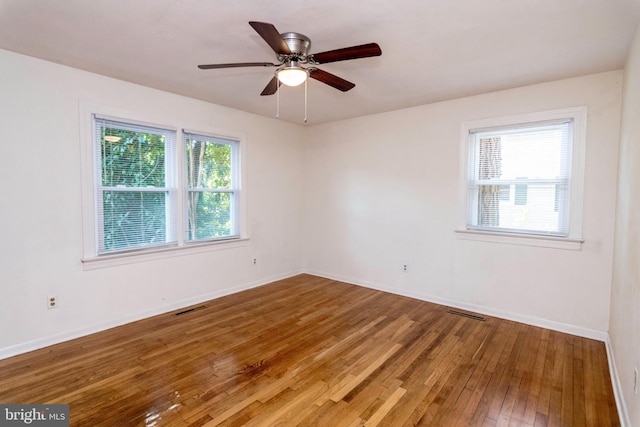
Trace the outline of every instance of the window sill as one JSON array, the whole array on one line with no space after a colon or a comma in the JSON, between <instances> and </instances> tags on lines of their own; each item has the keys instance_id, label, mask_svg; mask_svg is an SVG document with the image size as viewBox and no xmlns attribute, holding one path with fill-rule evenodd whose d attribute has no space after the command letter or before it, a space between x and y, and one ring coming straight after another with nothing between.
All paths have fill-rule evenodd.
<instances>
[{"instance_id":1,"label":"window sill","mask_svg":"<svg viewBox=\"0 0 640 427\"><path fill-rule=\"evenodd\" d=\"M136 252L130 252L87 257L81 259L85 271L135 263L164 259L174 257L213 251L231 249L246 246L249 240L248 237L228 240L214 241L203 243L189 243L182 246L154 249L147 250Z\"/></svg>"},{"instance_id":2,"label":"window sill","mask_svg":"<svg viewBox=\"0 0 640 427\"><path fill-rule=\"evenodd\" d=\"M582 248L583 239L568 238L544 236L517 234L495 233L482 231L466 230L459 229L455 231L458 240L464 240L481 241L485 242L509 244L540 247L580 251Z\"/></svg>"}]
</instances>

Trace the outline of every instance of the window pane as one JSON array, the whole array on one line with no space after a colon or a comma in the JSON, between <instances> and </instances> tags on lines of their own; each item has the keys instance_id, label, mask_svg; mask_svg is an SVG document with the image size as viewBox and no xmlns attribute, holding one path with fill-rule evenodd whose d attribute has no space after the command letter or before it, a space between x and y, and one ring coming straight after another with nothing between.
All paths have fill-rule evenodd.
<instances>
[{"instance_id":1,"label":"window pane","mask_svg":"<svg viewBox=\"0 0 640 427\"><path fill-rule=\"evenodd\" d=\"M112 187L116 186L139 187L165 187L165 135L149 133L121 129L114 127L101 127L101 135L102 185Z\"/></svg>"},{"instance_id":2,"label":"window pane","mask_svg":"<svg viewBox=\"0 0 640 427\"><path fill-rule=\"evenodd\" d=\"M516 184L515 189L515 200L511 201L500 197L503 186L483 185L478 185L478 214L477 225L486 228L500 228L512 230L535 231L549 233L556 233L562 231L562 225L558 207L560 190L563 186L556 184ZM521 192L520 200L517 192Z\"/></svg>"},{"instance_id":3,"label":"window pane","mask_svg":"<svg viewBox=\"0 0 640 427\"><path fill-rule=\"evenodd\" d=\"M192 136L187 140L186 148L187 152L187 174L189 182L189 188L226 189L231 189L231 184L232 147L228 144L215 143L210 141L197 139Z\"/></svg>"},{"instance_id":4,"label":"window pane","mask_svg":"<svg viewBox=\"0 0 640 427\"><path fill-rule=\"evenodd\" d=\"M232 227L231 222L231 208L233 193L205 192L191 191L189 194L189 240L226 237L231 236Z\"/></svg>"},{"instance_id":5,"label":"window pane","mask_svg":"<svg viewBox=\"0 0 640 427\"><path fill-rule=\"evenodd\" d=\"M564 178L568 175L569 141L570 124L550 126L546 128L520 129L514 129L512 133L500 132L481 132L477 133L479 155L478 160L477 179L500 179L504 180L519 179L543 179Z\"/></svg>"},{"instance_id":6,"label":"window pane","mask_svg":"<svg viewBox=\"0 0 640 427\"><path fill-rule=\"evenodd\" d=\"M101 252L134 248L142 246L162 244L167 241L166 228L166 211L168 192L118 191L104 191L102 203L103 216L102 245Z\"/></svg>"}]
</instances>

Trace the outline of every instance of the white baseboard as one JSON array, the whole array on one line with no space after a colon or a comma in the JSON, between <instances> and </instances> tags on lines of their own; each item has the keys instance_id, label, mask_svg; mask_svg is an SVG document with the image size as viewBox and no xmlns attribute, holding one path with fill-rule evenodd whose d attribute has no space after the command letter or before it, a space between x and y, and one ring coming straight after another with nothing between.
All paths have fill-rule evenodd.
<instances>
[{"instance_id":1,"label":"white baseboard","mask_svg":"<svg viewBox=\"0 0 640 427\"><path fill-rule=\"evenodd\" d=\"M307 270L306 273L334 280L378 290L412 298L442 305L504 319L557 331L604 342L606 342L607 332L605 332L549 320L496 309L491 307L482 306L420 293L411 292L387 286L376 282L366 281L348 277L343 277L323 272Z\"/></svg>"},{"instance_id":2,"label":"white baseboard","mask_svg":"<svg viewBox=\"0 0 640 427\"><path fill-rule=\"evenodd\" d=\"M607 334L605 344L612 386L617 406L618 413L620 421L622 427L630 427L631 425L630 420L625 401L621 383L611 345L609 333Z\"/></svg>"},{"instance_id":3,"label":"white baseboard","mask_svg":"<svg viewBox=\"0 0 640 427\"><path fill-rule=\"evenodd\" d=\"M254 281L241 285L181 300L170 304L118 318L105 322L88 326L63 333L40 338L30 341L2 348L0 348L0 360L60 343L102 331L136 321L176 310L228 295L264 285L276 281L302 274L302 270L279 275L273 276Z\"/></svg>"}]
</instances>

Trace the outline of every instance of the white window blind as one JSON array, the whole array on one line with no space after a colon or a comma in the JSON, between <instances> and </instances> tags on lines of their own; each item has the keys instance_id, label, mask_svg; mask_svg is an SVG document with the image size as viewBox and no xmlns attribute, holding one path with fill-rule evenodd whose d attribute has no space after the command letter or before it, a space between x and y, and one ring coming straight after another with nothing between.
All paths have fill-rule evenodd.
<instances>
[{"instance_id":1,"label":"white window blind","mask_svg":"<svg viewBox=\"0 0 640 427\"><path fill-rule=\"evenodd\" d=\"M170 130L112 120L94 115L94 140L96 156L96 239L97 253L102 254L176 244L177 181L172 159L175 155L176 139L176 132Z\"/></svg>"},{"instance_id":2,"label":"white window blind","mask_svg":"<svg viewBox=\"0 0 640 427\"><path fill-rule=\"evenodd\" d=\"M573 129L573 119L550 121L481 129L471 129L469 136L469 175L467 210L467 229L474 230L567 237L569 233L569 222Z\"/></svg>"},{"instance_id":3,"label":"white window blind","mask_svg":"<svg viewBox=\"0 0 640 427\"><path fill-rule=\"evenodd\" d=\"M195 241L211 239L225 239L239 237L238 214L238 192L239 176L238 141L199 134L183 130L185 145L186 200L185 213L189 225L185 229L185 241Z\"/></svg>"}]
</instances>

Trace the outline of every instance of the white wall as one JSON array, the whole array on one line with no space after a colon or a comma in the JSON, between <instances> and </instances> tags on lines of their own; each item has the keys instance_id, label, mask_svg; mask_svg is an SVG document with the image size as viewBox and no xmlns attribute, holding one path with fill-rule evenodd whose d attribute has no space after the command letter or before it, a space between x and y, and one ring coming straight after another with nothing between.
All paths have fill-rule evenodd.
<instances>
[{"instance_id":1,"label":"white wall","mask_svg":"<svg viewBox=\"0 0 640 427\"><path fill-rule=\"evenodd\" d=\"M618 151L622 72L617 71L509 90L317 126L310 129L306 152L305 217L306 268L313 273L416 297L516 319L557 329L603 339L608 329ZM579 251L456 240L460 124L465 121L557 109L584 105L588 108L583 230L584 246ZM402 272L402 264L408 264L408 272Z\"/></svg>"},{"instance_id":2,"label":"white wall","mask_svg":"<svg viewBox=\"0 0 640 427\"><path fill-rule=\"evenodd\" d=\"M640 426L640 394L634 394L633 388L634 376L634 368L640 370L640 140L640 28L638 28L625 69L621 133L620 164L619 173L613 278L611 305L610 334L611 345L629 420L628 426Z\"/></svg>"},{"instance_id":3,"label":"white wall","mask_svg":"<svg viewBox=\"0 0 640 427\"><path fill-rule=\"evenodd\" d=\"M2 144L0 159L0 187L3 198L0 215L0 356L6 356L73 336L267 282L299 272L301 261L301 183L304 128L297 126L135 85L0 50L0 108ZM249 242L245 246L85 272L81 261L83 253L80 145L92 142L80 140L79 105L81 100L107 107L155 118L156 123L181 126L197 130L213 129L245 135L248 203ZM57 295L60 308L48 310L46 304L47 295ZM255 267L251 262L254 257L259 261Z\"/></svg>"}]
</instances>

